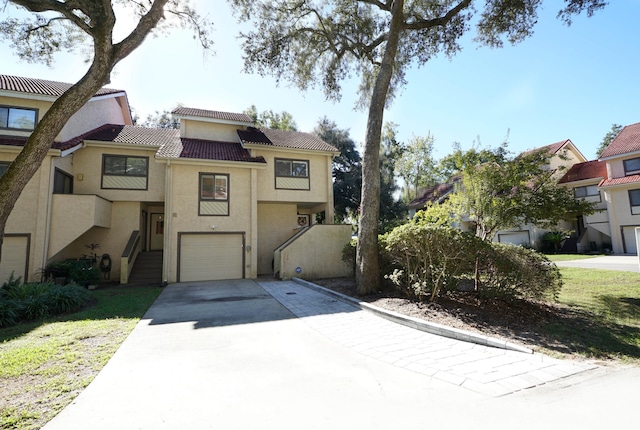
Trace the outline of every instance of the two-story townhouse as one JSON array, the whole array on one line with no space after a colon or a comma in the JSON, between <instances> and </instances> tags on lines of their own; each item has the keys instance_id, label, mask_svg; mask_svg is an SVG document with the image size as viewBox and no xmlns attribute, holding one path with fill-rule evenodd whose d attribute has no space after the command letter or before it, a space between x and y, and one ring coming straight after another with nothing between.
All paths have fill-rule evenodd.
<instances>
[{"instance_id":1,"label":"two-story townhouse","mask_svg":"<svg viewBox=\"0 0 640 430\"><path fill-rule=\"evenodd\" d=\"M611 231L606 201L603 197L604 192L599 189L599 185L606 176L606 164L597 160L574 164L559 181L559 184L573 189L575 197L587 200L595 204L595 212L589 215L577 214L570 228L573 233L569 243L576 248L568 250L580 253L591 252L602 252L611 251Z\"/></svg>"},{"instance_id":2,"label":"two-story townhouse","mask_svg":"<svg viewBox=\"0 0 640 430\"><path fill-rule=\"evenodd\" d=\"M606 163L606 176L598 186L604 193L610 225L613 252L624 254L637 254L637 248L635 234L635 228L640 226L640 122L625 126L617 136L602 153L599 159L601 163Z\"/></svg>"},{"instance_id":3,"label":"two-story townhouse","mask_svg":"<svg viewBox=\"0 0 640 430\"><path fill-rule=\"evenodd\" d=\"M534 149L526 152L543 151L549 155L549 165L544 167L553 172L554 176L559 179L574 165L588 161L569 138L555 143ZM534 247L538 245L541 238L548 230L529 223L518 228L498 231L493 240L499 242ZM425 190L415 199L409 203L410 216L412 216L429 202L434 203L439 203L445 200L456 188L456 182L460 182L461 178L458 174L448 183L436 185ZM458 227L465 231L475 231L475 226L469 218L464 218ZM565 225L566 230L571 226Z\"/></svg>"},{"instance_id":4,"label":"two-story townhouse","mask_svg":"<svg viewBox=\"0 0 640 430\"><path fill-rule=\"evenodd\" d=\"M99 255L109 257L111 278L126 283L141 257L153 255L161 260L156 279L166 282L248 278L276 272L285 277L300 273L309 276L339 276L349 272L349 267L340 260L340 251L350 237L351 226L313 226L316 213L325 212L327 221L333 220L332 161L338 150L307 133L255 129L248 115L178 107L173 113L180 120L181 130L143 128L132 125L124 91L104 90L95 101L105 101L111 93L123 98L118 103L103 107L104 112L90 104L82 108L69 123L77 124L76 117L91 119L69 141L53 142L50 155L23 194L9 220L0 269L0 278L13 272L33 280L36 272L51 262L77 257L87 252L87 244L100 244ZM14 158L31 130L24 129L17 144L14 135L0 139L0 169ZM3 84L2 88L29 101L33 94L23 92L20 86ZM39 221L32 225L21 220L27 212L38 213ZM7 77L6 81L23 80L35 88L47 81ZM0 104L24 110L28 103L21 105L0 98ZM50 83L60 89L69 88L66 84Z\"/></svg>"},{"instance_id":5,"label":"two-story townhouse","mask_svg":"<svg viewBox=\"0 0 640 430\"><path fill-rule=\"evenodd\" d=\"M126 94L120 90L103 88L79 111L71 118L51 144L51 148L41 166L24 190L7 221L0 265L0 280L6 279L12 272L26 280L37 278L36 272L47 265L53 253L49 251L51 244L50 238L52 230L77 221L80 217L89 218L91 213L84 213L80 210L72 212L68 218L61 219L53 214L53 205L58 196L73 193L76 184L73 171L75 153L83 146L80 136L107 121L119 124L133 124ZM9 164L19 153L40 119L48 110L57 98L69 88L70 84L38 79L0 75L0 176L4 173Z\"/></svg>"}]
</instances>

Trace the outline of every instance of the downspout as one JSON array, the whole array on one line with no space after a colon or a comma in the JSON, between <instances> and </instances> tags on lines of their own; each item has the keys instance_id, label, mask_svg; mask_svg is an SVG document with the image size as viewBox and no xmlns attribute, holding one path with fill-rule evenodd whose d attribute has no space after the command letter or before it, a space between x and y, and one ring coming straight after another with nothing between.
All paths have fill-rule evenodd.
<instances>
[{"instance_id":1,"label":"downspout","mask_svg":"<svg viewBox=\"0 0 640 430\"><path fill-rule=\"evenodd\" d=\"M54 159L53 155L50 159L50 168L49 191L47 197L45 228L43 251L42 268L46 268L48 260L48 251L50 240L51 223L52 209L52 198L54 183L54 174L55 170L54 165Z\"/></svg>"},{"instance_id":2,"label":"downspout","mask_svg":"<svg viewBox=\"0 0 640 430\"><path fill-rule=\"evenodd\" d=\"M171 170L171 160L167 160L165 178L165 205L164 209L165 217L165 228L163 240L163 266L162 273L163 285L167 285L169 281L171 254L171 244L173 216L171 202L172 179Z\"/></svg>"}]
</instances>

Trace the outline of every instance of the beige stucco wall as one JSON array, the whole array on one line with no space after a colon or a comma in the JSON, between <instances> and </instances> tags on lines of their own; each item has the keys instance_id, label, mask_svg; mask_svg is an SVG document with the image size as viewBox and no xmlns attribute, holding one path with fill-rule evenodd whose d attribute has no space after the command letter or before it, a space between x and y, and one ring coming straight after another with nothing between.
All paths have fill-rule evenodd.
<instances>
[{"instance_id":1,"label":"beige stucco wall","mask_svg":"<svg viewBox=\"0 0 640 430\"><path fill-rule=\"evenodd\" d=\"M244 127L238 125L224 124L208 122L204 119L196 121L195 120L181 119L181 137L197 139L232 142L240 142L237 132L237 130Z\"/></svg>"},{"instance_id":2,"label":"beige stucco wall","mask_svg":"<svg viewBox=\"0 0 640 430\"><path fill-rule=\"evenodd\" d=\"M259 201L264 202L291 202L321 204L329 202L331 194L332 180L330 176L331 156L316 153L301 151L293 151L252 149L252 156L263 156L267 163L267 168L258 172L258 191ZM309 160L310 190L284 190L275 188L275 158L280 158L302 160Z\"/></svg>"},{"instance_id":3,"label":"beige stucco wall","mask_svg":"<svg viewBox=\"0 0 640 430\"><path fill-rule=\"evenodd\" d=\"M131 122L126 118L126 111L128 107L123 97L109 97L91 101L84 106L70 118L56 138L55 141L66 141L81 134L94 129L101 125L109 123L118 124L125 124ZM53 101L32 100L28 99L12 97L0 97L0 105L31 108L38 109L37 119L39 122L52 105ZM6 135L21 136L27 136L31 133L22 131L10 130L3 130L2 133Z\"/></svg>"},{"instance_id":4,"label":"beige stucco wall","mask_svg":"<svg viewBox=\"0 0 640 430\"><path fill-rule=\"evenodd\" d=\"M125 118L123 110L123 99L114 97L108 97L90 101L86 104L70 118L61 131L56 140L61 141L67 141L77 136L92 130L104 124L116 124L123 125L129 123Z\"/></svg>"},{"instance_id":5,"label":"beige stucco wall","mask_svg":"<svg viewBox=\"0 0 640 430\"><path fill-rule=\"evenodd\" d=\"M295 276L305 279L313 279L351 276L353 271L351 265L342 261L342 251L344 247L351 239L352 225L315 225L280 251L280 277L285 280ZM300 267L300 274L295 270Z\"/></svg>"},{"instance_id":6,"label":"beige stucco wall","mask_svg":"<svg viewBox=\"0 0 640 430\"><path fill-rule=\"evenodd\" d=\"M73 155L74 194L95 194L112 201L136 201L159 202L164 201L164 178L165 172L163 164L156 162L154 157L157 148L142 149L138 147L130 149L121 147L111 147L88 144L88 146L77 151ZM102 171L102 162L104 154L148 157L149 161L148 190L101 189Z\"/></svg>"},{"instance_id":7,"label":"beige stucco wall","mask_svg":"<svg viewBox=\"0 0 640 430\"><path fill-rule=\"evenodd\" d=\"M185 164L171 163L169 175L170 179L171 197L166 201L165 210L166 215L165 228L165 259L167 265L165 269L168 282L175 282L177 278L178 234L186 232L245 232L245 244L249 245L254 243L252 223L256 216L254 212L252 201L252 178L251 169L217 164ZM199 173L229 174L229 216L198 216L199 198ZM255 249L250 249L245 256L245 277L256 277Z\"/></svg>"},{"instance_id":8,"label":"beige stucco wall","mask_svg":"<svg viewBox=\"0 0 640 430\"><path fill-rule=\"evenodd\" d=\"M564 175L569 168L575 164L580 163L587 161L585 158L570 145L568 145L552 157L551 157L549 161L551 170L558 171L560 176Z\"/></svg>"},{"instance_id":9,"label":"beige stucco wall","mask_svg":"<svg viewBox=\"0 0 640 430\"><path fill-rule=\"evenodd\" d=\"M41 268L45 266L45 239L47 231L47 216L49 204L48 196L50 192L51 168L51 157L47 156L40 167L25 188L9 216L5 229L5 234L31 234L29 257L29 266L28 270L29 280L40 279L35 273ZM0 155L0 161L12 161L16 156L18 152L2 151Z\"/></svg>"},{"instance_id":10,"label":"beige stucco wall","mask_svg":"<svg viewBox=\"0 0 640 430\"><path fill-rule=\"evenodd\" d=\"M638 158L640 155L636 153L636 154L607 161L607 171L610 179L624 177L625 175L624 166L623 161L629 159Z\"/></svg>"},{"instance_id":11,"label":"beige stucco wall","mask_svg":"<svg viewBox=\"0 0 640 430\"><path fill-rule=\"evenodd\" d=\"M625 253L623 242L621 229L624 227L640 226L640 215L632 215L631 210L628 191L631 189L640 188L640 184L636 184L628 187L623 187L609 188L605 189L605 197L607 205L607 211L609 215L613 252L616 253Z\"/></svg>"},{"instance_id":12,"label":"beige stucco wall","mask_svg":"<svg viewBox=\"0 0 640 430\"><path fill-rule=\"evenodd\" d=\"M299 229L297 225L297 208L296 204L289 204L283 203L279 204L261 203L258 206L258 275L273 274L272 262L274 250L288 239L292 237Z\"/></svg>"}]
</instances>

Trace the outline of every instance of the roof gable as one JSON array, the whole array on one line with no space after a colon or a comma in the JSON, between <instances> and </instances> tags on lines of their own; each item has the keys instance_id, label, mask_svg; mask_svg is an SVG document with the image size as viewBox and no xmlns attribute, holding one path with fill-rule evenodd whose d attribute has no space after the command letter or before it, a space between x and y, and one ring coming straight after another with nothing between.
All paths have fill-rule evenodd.
<instances>
[{"instance_id":1,"label":"roof gable","mask_svg":"<svg viewBox=\"0 0 640 430\"><path fill-rule=\"evenodd\" d=\"M599 158L602 159L638 152L640 152L640 123L635 123L624 127L602 153Z\"/></svg>"},{"instance_id":2,"label":"roof gable","mask_svg":"<svg viewBox=\"0 0 640 430\"><path fill-rule=\"evenodd\" d=\"M301 132L285 130L261 129L250 127L246 130L238 130L238 135L243 144L251 144L268 146L282 148L307 150L331 152L339 152L337 148L325 142L312 134Z\"/></svg>"}]
</instances>

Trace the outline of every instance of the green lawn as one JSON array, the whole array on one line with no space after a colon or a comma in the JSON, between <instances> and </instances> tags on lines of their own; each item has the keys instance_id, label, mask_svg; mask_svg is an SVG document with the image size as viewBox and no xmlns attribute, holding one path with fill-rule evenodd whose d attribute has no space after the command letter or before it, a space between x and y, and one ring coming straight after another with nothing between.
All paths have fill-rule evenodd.
<instances>
[{"instance_id":1,"label":"green lawn","mask_svg":"<svg viewBox=\"0 0 640 430\"><path fill-rule=\"evenodd\" d=\"M632 272L613 271L593 269L567 268L560 268L564 283L559 299L559 303L567 306L567 312L563 319L548 324L544 329L554 337L571 346L572 352L594 358L611 358L640 363L640 274Z\"/></svg>"},{"instance_id":2,"label":"green lawn","mask_svg":"<svg viewBox=\"0 0 640 430\"><path fill-rule=\"evenodd\" d=\"M91 306L82 311L62 317L0 329L0 402L0 429L38 429L50 420L69 403L89 384L118 348L162 290L156 287L115 287L91 291L94 301Z\"/></svg>"}]
</instances>

